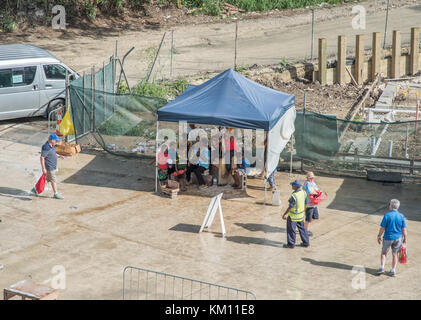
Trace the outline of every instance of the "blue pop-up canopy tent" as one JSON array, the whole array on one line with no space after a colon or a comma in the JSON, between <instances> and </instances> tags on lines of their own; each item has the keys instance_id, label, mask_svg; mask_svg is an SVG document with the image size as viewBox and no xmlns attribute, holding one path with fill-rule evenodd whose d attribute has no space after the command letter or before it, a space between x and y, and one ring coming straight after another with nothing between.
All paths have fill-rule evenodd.
<instances>
[{"instance_id":1,"label":"blue pop-up canopy tent","mask_svg":"<svg viewBox=\"0 0 421 320\"><path fill-rule=\"evenodd\" d=\"M291 94L284 93L268 88L248 79L235 71L229 69L199 86L189 86L187 90L167 105L158 110L158 121L167 121L174 122L185 121L189 123L207 124L220 126L233 127L245 129L263 129L267 132L274 127L287 110L294 106L295 96Z\"/></svg>"},{"instance_id":2,"label":"blue pop-up canopy tent","mask_svg":"<svg viewBox=\"0 0 421 320\"><path fill-rule=\"evenodd\" d=\"M291 137L294 131L295 111L295 96L277 91L266 87L248 79L235 71L229 69L198 86L189 86L183 93L170 103L158 110L158 121L182 122L248 129L262 129L268 132L266 172L266 178L271 174L278 164L280 154Z\"/></svg>"}]
</instances>

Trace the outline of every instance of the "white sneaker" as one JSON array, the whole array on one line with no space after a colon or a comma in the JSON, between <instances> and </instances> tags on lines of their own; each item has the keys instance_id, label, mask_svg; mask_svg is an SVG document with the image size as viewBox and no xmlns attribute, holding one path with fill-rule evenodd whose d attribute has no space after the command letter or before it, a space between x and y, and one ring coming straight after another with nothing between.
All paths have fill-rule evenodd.
<instances>
[{"instance_id":1,"label":"white sneaker","mask_svg":"<svg viewBox=\"0 0 421 320\"><path fill-rule=\"evenodd\" d=\"M58 193L56 193L55 195L54 193L54 198L57 199L64 199L64 197Z\"/></svg>"}]
</instances>

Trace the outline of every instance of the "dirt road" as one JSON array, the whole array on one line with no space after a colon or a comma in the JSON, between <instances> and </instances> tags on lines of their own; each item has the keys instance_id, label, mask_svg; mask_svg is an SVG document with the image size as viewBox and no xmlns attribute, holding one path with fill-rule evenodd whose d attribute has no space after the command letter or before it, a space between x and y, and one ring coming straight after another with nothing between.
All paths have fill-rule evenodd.
<instances>
[{"instance_id":1,"label":"dirt road","mask_svg":"<svg viewBox=\"0 0 421 320\"><path fill-rule=\"evenodd\" d=\"M116 30L107 32L91 30L69 29L65 32L41 29L25 34L2 36L1 43L21 42L37 45L50 51L77 71L108 59L114 51L116 39L118 41L119 55L123 56L132 46L136 47L126 60L126 70L131 85L146 75L147 63L142 50L152 46L158 47L163 34L167 32L153 77L166 78L170 76L171 57L170 59L171 33L170 26L166 29L150 29L142 31L132 31ZM297 60L311 57L311 10L301 10L268 13L264 18L254 19L246 19L239 21L238 43L238 66L279 63L282 58ZM188 24L173 27L174 37L173 76L190 75L206 71L224 70L234 65L234 41L235 23L221 19L221 22L194 25ZM385 32L386 0L375 0L360 3L366 10L366 30L356 30L352 29L352 20L355 15L351 12L355 3L330 9L322 8L316 10L315 39L314 55L317 56L317 38L326 37L328 42L328 54L335 54L338 34L342 34L348 36L348 50L353 51L355 34L366 34L366 47L371 47L371 32ZM411 27L421 26L421 0L404 0L400 1L391 1L393 5L389 15L389 24L386 44L392 44L392 30L401 30L403 44L408 43Z\"/></svg>"}]
</instances>

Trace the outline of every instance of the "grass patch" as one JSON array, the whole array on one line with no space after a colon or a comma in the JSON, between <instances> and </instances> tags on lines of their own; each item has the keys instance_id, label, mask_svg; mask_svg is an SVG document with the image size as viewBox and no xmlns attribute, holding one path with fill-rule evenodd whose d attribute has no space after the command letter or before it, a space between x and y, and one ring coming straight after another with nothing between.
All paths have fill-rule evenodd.
<instances>
[{"instance_id":1,"label":"grass patch","mask_svg":"<svg viewBox=\"0 0 421 320\"><path fill-rule=\"evenodd\" d=\"M189 84L186 80L182 78L178 78L177 80L173 81L167 81L155 83L145 82L147 81L142 81L135 86L132 90L134 94L141 95L149 97L158 97L166 100L175 98L179 95L186 89Z\"/></svg>"},{"instance_id":2,"label":"grass patch","mask_svg":"<svg viewBox=\"0 0 421 320\"><path fill-rule=\"evenodd\" d=\"M233 5L248 12L253 11L268 11L276 9L280 10L285 9L303 8L304 7L318 5L322 3L326 3L330 5L346 2L343 0L183 0L182 4L189 8L200 8L203 13L210 15L218 15L223 8L225 2Z\"/></svg>"}]
</instances>

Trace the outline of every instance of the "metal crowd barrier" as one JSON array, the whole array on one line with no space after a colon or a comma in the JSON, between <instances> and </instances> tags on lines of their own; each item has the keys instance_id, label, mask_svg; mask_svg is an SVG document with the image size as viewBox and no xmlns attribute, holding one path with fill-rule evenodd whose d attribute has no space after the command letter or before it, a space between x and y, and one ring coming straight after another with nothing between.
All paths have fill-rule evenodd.
<instances>
[{"instance_id":1,"label":"metal crowd barrier","mask_svg":"<svg viewBox=\"0 0 421 320\"><path fill-rule=\"evenodd\" d=\"M123 271L123 300L256 300L256 296L253 292L188 278L165 273L132 266L126 266Z\"/></svg>"}]
</instances>

